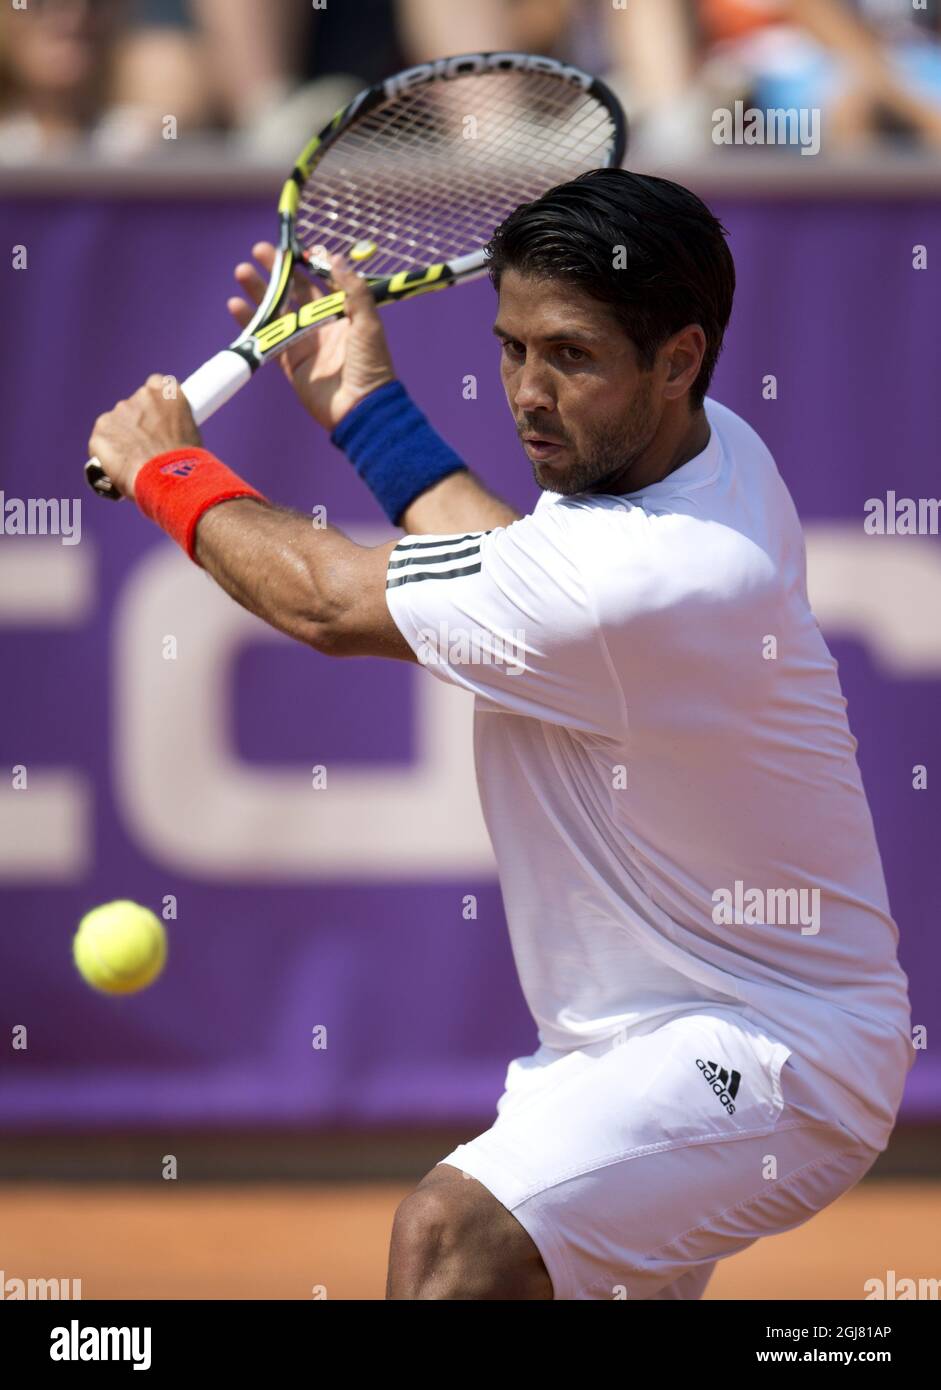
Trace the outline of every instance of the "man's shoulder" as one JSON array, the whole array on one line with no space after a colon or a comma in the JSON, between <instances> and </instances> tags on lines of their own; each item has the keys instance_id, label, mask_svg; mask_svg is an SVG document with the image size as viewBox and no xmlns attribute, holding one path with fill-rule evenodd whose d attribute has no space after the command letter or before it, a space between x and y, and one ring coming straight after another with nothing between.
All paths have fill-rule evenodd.
<instances>
[{"instance_id":1,"label":"man's shoulder","mask_svg":"<svg viewBox=\"0 0 941 1390\"><path fill-rule=\"evenodd\" d=\"M733 464L742 460L743 456L760 456L763 460L774 464L773 456L756 428L743 417L714 398L707 396L703 403L706 416L711 428L718 436L727 457Z\"/></svg>"},{"instance_id":2,"label":"man's shoulder","mask_svg":"<svg viewBox=\"0 0 941 1390\"><path fill-rule=\"evenodd\" d=\"M544 492L528 515L510 529L510 537L539 548L544 545L564 554L574 563L584 561L603 544L606 536L617 534L616 544L621 544L626 533L631 530L630 513L636 512L636 523L643 522L643 511L628 497L586 494L562 495Z\"/></svg>"}]
</instances>

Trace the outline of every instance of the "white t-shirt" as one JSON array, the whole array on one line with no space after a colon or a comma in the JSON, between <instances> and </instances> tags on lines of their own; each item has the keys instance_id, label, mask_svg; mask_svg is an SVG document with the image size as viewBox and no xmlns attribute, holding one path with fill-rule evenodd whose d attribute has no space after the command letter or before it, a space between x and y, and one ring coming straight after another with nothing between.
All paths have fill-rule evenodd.
<instances>
[{"instance_id":1,"label":"white t-shirt","mask_svg":"<svg viewBox=\"0 0 941 1390\"><path fill-rule=\"evenodd\" d=\"M405 536L390 556L387 596L390 612L407 641L434 674L475 692L475 755L482 806L495 850L515 960L541 1044L564 1051L654 1026L703 1005L741 1010L814 1067L852 1132L880 1149L887 1141L913 1055L908 994L875 837L833 659L807 602L803 537L795 508L768 450L748 424L718 402L706 399L711 438L704 451L660 482L624 496L541 496L532 513L504 528L452 536Z\"/></svg>"}]
</instances>

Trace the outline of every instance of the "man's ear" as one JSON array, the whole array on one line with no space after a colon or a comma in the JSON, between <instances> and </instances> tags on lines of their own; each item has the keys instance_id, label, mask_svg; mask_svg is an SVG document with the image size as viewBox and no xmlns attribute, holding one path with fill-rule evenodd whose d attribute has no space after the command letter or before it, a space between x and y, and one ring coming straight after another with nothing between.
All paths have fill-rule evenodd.
<instances>
[{"instance_id":1,"label":"man's ear","mask_svg":"<svg viewBox=\"0 0 941 1390\"><path fill-rule=\"evenodd\" d=\"M705 332L698 323L687 326L672 336L663 349L667 357L667 374L664 386L664 396L668 399L677 399L690 390L699 374L707 345Z\"/></svg>"}]
</instances>

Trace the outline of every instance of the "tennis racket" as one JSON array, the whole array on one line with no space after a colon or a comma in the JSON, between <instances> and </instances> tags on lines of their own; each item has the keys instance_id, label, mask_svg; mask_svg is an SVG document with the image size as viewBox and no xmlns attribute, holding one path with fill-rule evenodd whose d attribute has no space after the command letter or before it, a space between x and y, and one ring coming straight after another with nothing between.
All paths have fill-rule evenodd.
<instances>
[{"instance_id":1,"label":"tennis racket","mask_svg":"<svg viewBox=\"0 0 941 1390\"><path fill-rule=\"evenodd\" d=\"M376 303L381 306L473 279L486 273L484 246L496 228L517 206L590 169L621 165L626 145L626 121L619 102L604 83L581 70L551 58L515 52L467 54L414 66L358 94L303 151L279 195L279 245L266 293L250 323L237 339L189 376L180 386L199 426L246 384L258 367L319 326L344 314L345 293L332 291L323 251L343 254L366 278ZM300 267L328 291L294 309L289 308L292 278ZM117 500L121 495L96 459L85 463L86 478L99 495Z\"/></svg>"}]
</instances>

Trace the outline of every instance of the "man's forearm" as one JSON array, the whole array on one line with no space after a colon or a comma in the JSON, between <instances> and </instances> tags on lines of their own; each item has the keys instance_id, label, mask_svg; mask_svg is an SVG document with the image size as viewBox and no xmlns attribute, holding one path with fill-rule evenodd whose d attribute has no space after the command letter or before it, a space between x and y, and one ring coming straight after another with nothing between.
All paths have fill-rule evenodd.
<instances>
[{"instance_id":1,"label":"man's forearm","mask_svg":"<svg viewBox=\"0 0 941 1390\"><path fill-rule=\"evenodd\" d=\"M408 507L400 520L400 524L408 534L432 534L447 535L462 531L483 531L508 525L521 515L510 506L489 492L471 472L465 471L448 476L422 494Z\"/></svg>"},{"instance_id":2,"label":"man's forearm","mask_svg":"<svg viewBox=\"0 0 941 1390\"><path fill-rule=\"evenodd\" d=\"M234 600L267 623L291 637L322 650L345 650L346 634L356 651L356 631L381 632L383 616L363 610L360 594L363 578L376 568L381 578L393 541L373 552L375 563L366 558L366 552L333 526L315 527L306 516L259 499L241 498L214 505L200 517L195 536L195 556L199 563ZM459 531L481 531L511 524L520 514L492 494L455 458L455 470L425 489L406 506L398 524L411 534L449 534ZM419 450L429 437L419 430L414 444ZM387 654L402 656L401 649Z\"/></svg>"},{"instance_id":3,"label":"man's forearm","mask_svg":"<svg viewBox=\"0 0 941 1390\"><path fill-rule=\"evenodd\" d=\"M314 528L309 517L249 498L220 503L201 517L196 534L196 557L199 563L224 590L241 605L292 638L315 645L315 636L336 617L336 586L329 581L354 543L333 527Z\"/></svg>"},{"instance_id":4,"label":"man's forearm","mask_svg":"<svg viewBox=\"0 0 941 1390\"><path fill-rule=\"evenodd\" d=\"M334 527L314 527L308 517L255 499L241 498L220 503L202 514L196 530L195 558L234 600L272 626L324 654L335 656L368 655L414 661L414 653L392 618L386 602L386 575L394 540L375 547L360 546Z\"/></svg>"}]
</instances>

